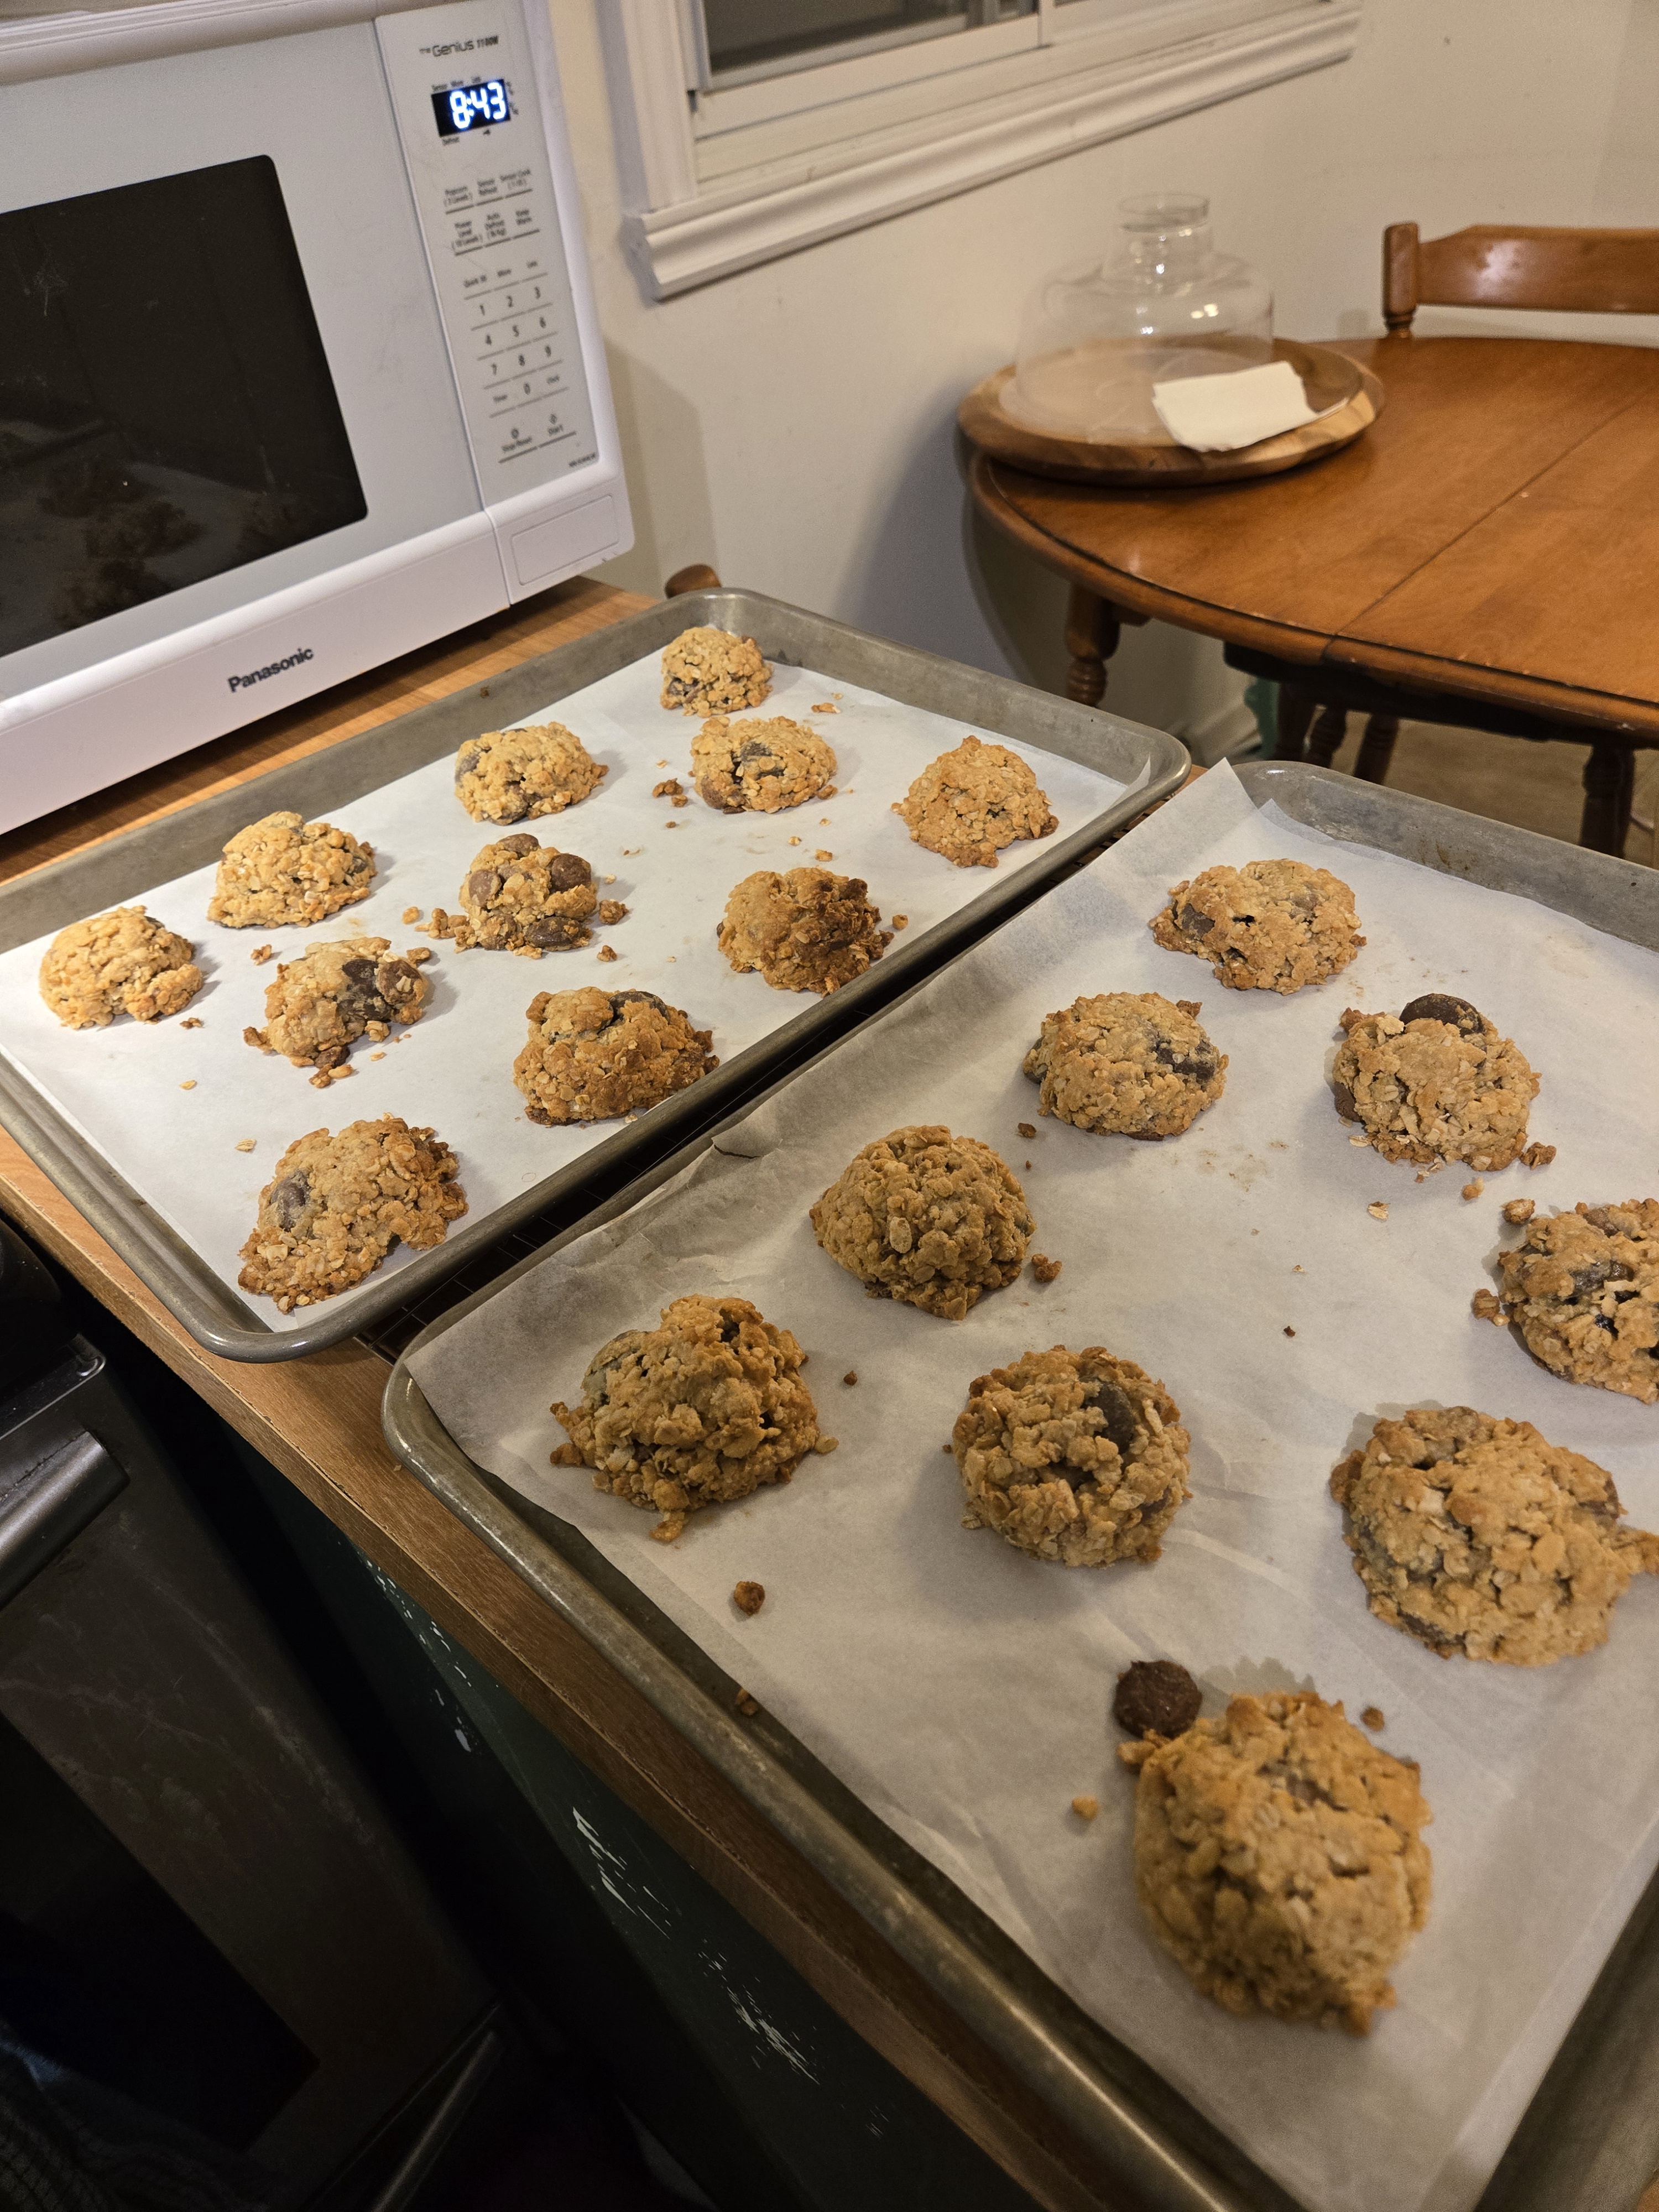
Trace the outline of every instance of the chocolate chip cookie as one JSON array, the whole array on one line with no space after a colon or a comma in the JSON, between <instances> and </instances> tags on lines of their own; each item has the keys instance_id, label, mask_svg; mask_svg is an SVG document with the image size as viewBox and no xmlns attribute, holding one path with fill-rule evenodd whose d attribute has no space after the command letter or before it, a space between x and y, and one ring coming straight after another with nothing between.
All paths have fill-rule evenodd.
<instances>
[{"instance_id":1,"label":"chocolate chip cookie","mask_svg":"<svg viewBox=\"0 0 1659 2212\"><path fill-rule=\"evenodd\" d=\"M1156 1560L1162 1534L1190 1492L1187 1485L1188 1437L1173 1400L1140 1367L1097 1346L1077 1352L1056 1346L977 1377L969 1385L968 1403L954 1425L951 1444L967 1499L963 1526L988 1528L1035 1558L1079 1567L1101 1567L1122 1559Z\"/></svg>"},{"instance_id":2,"label":"chocolate chip cookie","mask_svg":"<svg viewBox=\"0 0 1659 2212\"><path fill-rule=\"evenodd\" d=\"M754 640L702 626L686 629L663 651L661 706L689 714L725 714L761 704L771 690L771 671Z\"/></svg>"},{"instance_id":3,"label":"chocolate chip cookie","mask_svg":"<svg viewBox=\"0 0 1659 2212\"><path fill-rule=\"evenodd\" d=\"M1115 993L1078 998L1070 1007L1048 1015L1023 1064L1025 1075L1040 1085L1040 1111L1087 1130L1156 1141L1183 1131L1223 1094L1228 1062L1197 1022L1199 1002L1171 1002L1157 994Z\"/></svg>"},{"instance_id":4,"label":"chocolate chip cookie","mask_svg":"<svg viewBox=\"0 0 1659 2212\"><path fill-rule=\"evenodd\" d=\"M134 905L71 924L58 933L42 960L38 983L44 1001L62 1024L73 1029L106 1026L122 1013L149 1023L180 1012L203 985L203 972L193 963L193 945L147 915L143 905Z\"/></svg>"},{"instance_id":5,"label":"chocolate chip cookie","mask_svg":"<svg viewBox=\"0 0 1659 2212\"><path fill-rule=\"evenodd\" d=\"M462 743L457 753L454 776L456 794L473 818L505 824L556 814L592 794L609 770L593 761L580 739L563 726L556 722L482 733Z\"/></svg>"},{"instance_id":6,"label":"chocolate chip cookie","mask_svg":"<svg viewBox=\"0 0 1659 2212\"><path fill-rule=\"evenodd\" d=\"M453 939L459 950L478 947L531 954L578 947L591 942L590 918L609 924L623 919L629 909L620 902L600 900L586 860L544 846L529 832L516 832L487 845L475 855L459 893L464 911L455 915L434 908L427 929L434 937Z\"/></svg>"},{"instance_id":7,"label":"chocolate chip cookie","mask_svg":"<svg viewBox=\"0 0 1659 2212\"><path fill-rule=\"evenodd\" d=\"M1428 1918L1432 1862L1419 1832L1431 1820L1415 1765L1378 1749L1345 1718L1343 1705L1304 1692L1234 1697L1223 1717L1199 1720L1172 1741L1121 1745L1119 1758L1139 1771L1133 1844L1138 1894L1153 1934L1200 1991L1239 2017L1256 2013L1368 2033L1373 2013L1396 2002L1387 1974Z\"/></svg>"},{"instance_id":8,"label":"chocolate chip cookie","mask_svg":"<svg viewBox=\"0 0 1659 2212\"><path fill-rule=\"evenodd\" d=\"M397 1023L413 1024L420 1019L432 986L410 959L390 957L389 939L370 936L309 945L301 957L281 964L265 994L266 1029L246 1028L244 1041L267 1053L285 1055L295 1066L313 1066L324 1075L346 1063L352 1044L365 1035L379 1043Z\"/></svg>"},{"instance_id":9,"label":"chocolate chip cookie","mask_svg":"<svg viewBox=\"0 0 1659 2212\"><path fill-rule=\"evenodd\" d=\"M345 830L323 822L307 823L298 811L276 811L238 832L225 846L208 909L209 919L231 927L269 927L319 922L369 895L375 872L373 848Z\"/></svg>"},{"instance_id":10,"label":"chocolate chip cookie","mask_svg":"<svg viewBox=\"0 0 1659 2212\"><path fill-rule=\"evenodd\" d=\"M827 792L836 767L834 750L809 727L786 717L755 718L733 722L718 715L705 722L691 745L692 775L697 793L708 805L726 813L747 811L770 812L793 808Z\"/></svg>"},{"instance_id":11,"label":"chocolate chip cookie","mask_svg":"<svg viewBox=\"0 0 1659 2212\"><path fill-rule=\"evenodd\" d=\"M587 987L556 994L539 993L527 1009L531 1036L514 1064L514 1081L526 1097L527 1119L548 1126L611 1119L646 1111L719 1066L709 1050L713 1032L696 1030L687 1015L647 991L625 990L611 993Z\"/></svg>"},{"instance_id":12,"label":"chocolate chip cookie","mask_svg":"<svg viewBox=\"0 0 1659 2212\"><path fill-rule=\"evenodd\" d=\"M1248 861L1243 867L1215 866L1170 888L1170 902L1149 925L1158 942L1167 949L1210 960L1214 975L1230 989L1264 988L1285 994L1327 979L1349 964L1363 945L1351 888L1330 872L1291 859Z\"/></svg>"},{"instance_id":13,"label":"chocolate chip cookie","mask_svg":"<svg viewBox=\"0 0 1659 2212\"><path fill-rule=\"evenodd\" d=\"M1377 1153L1393 1162L1463 1161L1481 1172L1508 1167L1526 1146L1528 1108L1540 1083L1518 1047L1468 1002L1444 994L1429 994L1411 1000L1397 1017L1346 1011L1340 1018L1345 1036L1332 1070L1336 1108L1342 1119L1358 1123Z\"/></svg>"},{"instance_id":14,"label":"chocolate chip cookie","mask_svg":"<svg viewBox=\"0 0 1659 2212\"><path fill-rule=\"evenodd\" d=\"M259 1200L256 1225L241 1250L240 1286L271 1297L283 1314L349 1290L366 1279L401 1241L422 1250L442 1243L449 1224L468 1212L456 1157L429 1127L411 1127L400 1118L391 1115L350 1124L333 1136L325 1128L310 1132L289 1146Z\"/></svg>"},{"instance_id":15,"label":"chocolate chip cookie","mask_svg":"<svg viewBox=\"0 0 1659 2212\"><path fill-rule=\"evenodd\" d=\"M1059 825L1029 763L1008 748L969 736L956 748L938 757L914 780L904 799L893 806L908 825L912 840L959 866L997 866L999 852L1015 842L1047 836Z\"/></svg>"},{"instance_id":16,"label":"chocolate chip cookie","mask_svg":"<svg viewBox=\"0 0 1659 2212\"><path fill-rule=\"evenodd\" d=\"M1022 1187L995 1151L975 1139L955 1136L943 1126L921 1125L900 1128L864 1147L809 1212L820 1248L866 1286L866 1295L910 1304L945 1319L961 1320L984 1293L1012 1283L1023 1267L1034 1225Z\"/></svg>"},{"instance_id":17,"label":"chocolate chip cookie","mask_svg":"<svg viewBox=\"0 0 1659 2212\"><path fill-rule=\"evenodd\" d=\"M719 947L737 973L759 972L774 988L827 994L866 972L891 941L892 932L884 932L863 879L836 875L821 868L802 866L782 874L765 870L747 876L731 891L717 934Z\"/></svg>"},{"instance_id":18,"label":"chocolate chip cookie","mask_svg":"<svg viewBox=\"0 0 1659 2212\"><path fill-rule=\"evenodd\" d=\"M799 1376L806 1358L792 1333L766 1322L752 1304L738 1297L690 1295L664 1307L656 1329L624 1331L596 1352L583 1376L581 1401L573 1407L556 1401L550 1410L572 1440L551 1454L554 1465L592 1468L594 1487L664 1516L651 1534L667 1541L679 1534L690 1512L750 1495L761 1486L788 1481L804 1455L833 1448L833 1440L820 1435L813 1399Z\"/></svg>"},{"instance_id":19,"label":"chocolate chip cookie","mask_svg":"<svg viewBox=\"0 0 1659 2212\"><path fill-rule=\"evenodd\" d=\"M1529 1220L1522 1243L1500 1255L1502 1312L1533 1358L1563 1379L1618 1391L1649 1404L1659 1402L1659 1200L1650 1199L1594 1206L1580 1202L1572 1212Z\"/></svg>"},{"instance_id":20,"label":"chocolate chip cookie","mask_svg":"<svg viewBox=\"0 0 1659 2212\"><path fill-rule=\"evenodd\" d=\"M1409 1411L1397 1419L1379 1419L1367 1443L1336 1466L1329 1486L1348 1517L1347 1542L1374 1615L1418 1637L1438 1654L1537 1667L1592 1650L1607 1640L1613 1607L1635 1572L1659 1572L1659 1536L1617 1525L1622 1510L1612 1476L1587 1458L1547 1442L1532 1425L1458 1407Z\"/></svg>"}]
</instances>

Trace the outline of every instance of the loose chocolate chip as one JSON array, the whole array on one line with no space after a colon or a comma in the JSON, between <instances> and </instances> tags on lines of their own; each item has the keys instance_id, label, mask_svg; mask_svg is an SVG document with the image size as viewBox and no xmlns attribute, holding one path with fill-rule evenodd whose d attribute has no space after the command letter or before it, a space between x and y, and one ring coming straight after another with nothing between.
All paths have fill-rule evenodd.
<instances>
[{"instance_id":1,"label":"loose chocolate chip","mask_svg":"<svg viewBox=\"0 0 1659 2212\"><path fill-rule=\"evenodd\" d=\"M1189 906L1181 910L1177 917L1177 925L1182 933L1200 938L1212 932L1215 926L1213 919Z\"/></svg>"},{"instance_id":2,"label":"loose chocolate chip","mask_svg":"<svg viewBox=\"0 0 1659 2212\"><path fill-rule=\"evenodd\" d=\"M1413 1000L1401 1010L1399 1018L1406 1024L1419 1019L1430 1019L1455 1026L1463 1035L1481 1036L1484 1024L1480 1012L1467 1001L1443 994L1426 994Z\"/></svg>"},{"instance_id":3,"label":"loose chocolate chip","mask_svg":"<svg viewBox=\"0 0 1659 2212\"><path fill-rule=\"evenodd\" d=\"M469 874L465 896L467 903L480 906L485 906L501 890L501 877L489 869L478 869Z\"/></svg>"},{"instance_id":4,"label":"loose chocolate chip","mask_svg":"<svg viewBox=\"0 0 1659 2212\"><path fill-rule=\"evenodd\" d=\"M1174 1738L1192 1725L1201 1710L1202 1694L1188 1671L1176 1662L1161 1660L1135 1662L1119 1677L1113 1705L1113 1717L1127 1733L1141 1737L1155 1732L1164 1738Z\"/></svg>"},{"instance_id":5,"label":"loose chocolate chip","mask_svg":"<svg viewBox=\"0 0 1659 2212\"><path fill-rule=\"evenodd\" d=\"M592 882L591 866L580 855L561 853L551 860L548 873L549 888L555 892L562 892Z\"/></svg>"},{"instance_id":6,"label":"loose chocolate chip","mask_svg":"<svg viewBox=\"0 0 1659 2212\"><path fill-rule=\"evenodd\" d=\"M1117 1383L1103 1376L1091 1382L1083 1401L1084 1410L1097 1409L1104 1418L1104 1432L1127 1461L1134 1449L1140 1425L1132 1401Z\"/></svg>"},{"instance_id":7,"label":"loose chocolate chip","mask_svg":"<svg viewBox=\"0 0 1659 2212\"><path fill-rule=\"evenodd\" d=\"M1352 1121L1357 1119L1357 1108L1354 1092L1347 1085L1339 1082L1334 1085L1334 1101L1339 1115L1346 1121Z\"/></svg>"},{"instance_id":8,"label":"loose chocolate chip","mask_svg":"<svg viewBox=\"0 0 1659 2212\"><path fill-rule=\"evenodd\" d=\"M308 1176L303 1170L296 1170L275 1185L270 1194L270 1205L280 1228L291 1231L299 1220L309 1199L310 1188Z\"/></svg>"},{"instance_id":9,"label":"loose chocolate chip","mask_svg":"<svg viewBox=\"0 0 1659 2212\"><path fill-rule=\"evenodd\" d=\"M527 833L517 833L497 841L497 848L514 857L520 857L539 849L539 840L533 835Z\"/></svg>"}]
</instances>

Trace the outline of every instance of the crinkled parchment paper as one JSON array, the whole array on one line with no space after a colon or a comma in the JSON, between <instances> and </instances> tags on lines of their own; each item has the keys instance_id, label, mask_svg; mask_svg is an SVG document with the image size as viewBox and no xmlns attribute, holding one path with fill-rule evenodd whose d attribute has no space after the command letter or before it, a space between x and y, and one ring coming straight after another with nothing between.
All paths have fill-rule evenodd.
<instances>
[{"instance_id":1,"label":"crinkled parchment paper","mask_svg":"<svg viewBox=\"0 0 1659 2212\"><path fill-rule=\"evenodd\" d=\"M390 1113L434 1128L458 1152L471 1224L615 1133L615 1121L550 1130L525 1120L511 1066L527 1036L525 1011L535 994L591 985L648 988L689 1013L723 1061L789 1020L811 1000L732 972L714 942L728 891L746 873L817 863L866 878L884 918L904 913L913 936L972 901L994 880L990 870L957 867L915 844L891 805L929 760L960 743L968 727L807 670L778 664L763 714L787 714L817 727L836 751L836 796L773 815L720 816L694 796L689 746L702 721L659 707L659 654L653 653L521 720L562 721L610 770L592 797L556 816L515 826L590 860L601 896L626 902L630 914L581 948L532 959L438 942L426 969L435 987L424 1018L376 1060L366 1039L352 1051L353 1077L319 1092L303 1072L244 1044L244 1027L260 1027L276 963L331 937L384 935L396 950L431 943L398 919L409 907L458 908L462 878L474 854L507 829L472 821L454 797L447 756L328 815L375 848L374 893L323 924L267 931L224 928L204 919L215 871L203 868L129 900L194 942L207 981L186 1012L202 1028L119 1020L104 1030L64 1030L40 999L37 973L49 936L0 956L0 1048L233 1289L240 1250L282 1151L301 1133ZM1050 839L1018 842L1001 854L1000 870L1012 872L1115 804L1125 787L1062 757L1000 738L1030 762L1060 823ZM248 1301L273 1329L295 1328L313 1317L310 1308L283 1316L267 1297ZM678 810L651 789L672 776L693 796ZM276 957L260 967L248 955L267 941ZM394 1269L414 1255L401 1247L385 1265Z\"/></svg>"}]
</instances>

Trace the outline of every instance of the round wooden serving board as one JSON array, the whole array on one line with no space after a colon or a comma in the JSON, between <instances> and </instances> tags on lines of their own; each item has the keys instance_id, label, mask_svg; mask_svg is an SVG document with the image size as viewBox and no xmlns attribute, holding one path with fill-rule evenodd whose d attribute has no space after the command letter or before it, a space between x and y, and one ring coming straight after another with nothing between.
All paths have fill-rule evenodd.
<instances>
[{"instance_id":1,"label":"round wooden serving board","mask_svg":"<svg viewBox=\"0 0 1659 2212\"><path fill-rule=\"evenodd\" d=\"M1180 446L1167 438L1117 445L1052 435L1025 427L1004 411L1000 398L1015 373L1012 364L987 377L958 407L959 427L974 445L996 459L1033 473L1085 483L1145 488L1182 483L1211 483L1283 472L1351 444L1375 421L1383 404L1383 386L1373 373L1328 346L1276 338L1273 357L1289 362L1304 381L1309 404L1322 412L1320 420L1230 453L1200 453Z\"/></svg>"}]
</instances>

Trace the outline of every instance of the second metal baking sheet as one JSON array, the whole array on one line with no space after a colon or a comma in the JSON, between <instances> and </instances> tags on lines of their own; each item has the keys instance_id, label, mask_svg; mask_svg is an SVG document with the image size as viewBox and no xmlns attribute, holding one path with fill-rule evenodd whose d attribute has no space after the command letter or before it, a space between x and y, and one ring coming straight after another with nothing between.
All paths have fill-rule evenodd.
<instances>
[{"instance_id":1,"label":"second metal baking sheet","mask_svg":"<svg viewBox=\"0 0 1659 2212\"><path fill-rule=\"evenodd\" d=\"M1659 1587L1634 1584L1603 1651L1539 1671L1443 1660L1368 1614L1326 1479L1380 1413L1459 1401L1523 1419L1612 1470L1633 1521L1659 1526L1659 1408L1557 1381L1468 1310L1501 1237L1500 1201L1624 1198L1651 1187L1651 1099L1659 1085L1659 957L1554 911L1257 814L1223 769L717 1139L677 1184L524 1272L409 1355L409 1372L471 1457L568 1521L1085 2006L1306 2203L1325 2212L1457 2212L1472 2203L1655 1863L1659 1746L1644 1718L1659 1662ZM1215 1711L1233 1691L1304 1686L1386 1714L1382 1747L1419 1760L1433 1814L1434 1911L1394 1973L1401 2002L1364 2044L1268 2021L1237 2021L1195 1995L1146 1933L1130 1878L1133 1787L1114 1761L1110 1684L1127 1660L1156 1656L1190 1664ZM745 1294L803 1340L821 1420L842 1442L783 1488L694 1519L678 1544L653 1544L648 1520L544 1460L562 1433L547 1413L604 1339L691 1289ZM973 1376L1053 1342L1104 1344L1164 1376L1193 1432L1193 1489L1155 1566L1067 1573L959 1526L960 1485L942 1446ZM904 1120L940 1120L995 1143L1027 1183L1041 1248L1066 1263L1048 1290L1024 1277L955 1325L865 1297L814 1244L805 1209L858 1146ZM1533 1127L1561 1148L1553 1168L1495 1176L1466 1204L1457 1167L1426 1177L1349 1145L1325 1073L1341 1006L1395 1007L1428 988L1471 995L1529 1052L1544 1079ZM1114 987L1193 997L1231 1060L1225 1097L1178 1139L1141 1146L1041 1121L1019 1060L1043 1012L1079 991ZM1172 880L1202 864L1284 853L1323 863L1355 884L1368 945L1341 978L1292 997L1222 992L1202 963L1157 948L1145 926ZM745 1622L730 1603L738 1577L766 1585L766 1607ZM1092 1825L1067 1810L1075 1793L1100 1800Z\"/></svg>"}]
</instances>

